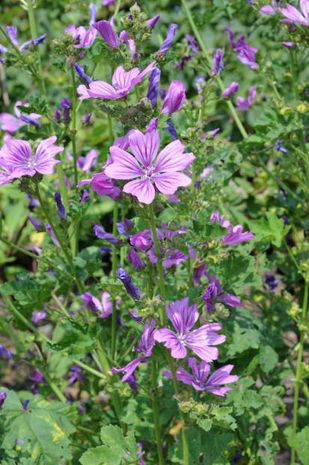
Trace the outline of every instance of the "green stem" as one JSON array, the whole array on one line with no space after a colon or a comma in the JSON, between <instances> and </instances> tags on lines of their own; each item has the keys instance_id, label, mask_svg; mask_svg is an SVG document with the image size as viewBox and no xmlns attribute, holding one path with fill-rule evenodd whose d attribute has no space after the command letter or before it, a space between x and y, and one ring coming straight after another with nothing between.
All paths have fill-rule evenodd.
<instances>
[{"instance_id":1,"label":"green stem","mask_svg":"<svg viewBox=\"0 0 309 465\"><path fill-rule=\"evenodd\" d=\"M154 422L156 441L158 457L159 461L159 465L164 465L165 463L163 452L161 432L160 422L159 407L157 392L157 366L155 360L152 360L151 364L152 370L151 374L152 390L152 406Z\"/></svg>"},{"instance_id":2,"label":"green stem","mask_svg":"<svg viewBox=\"0 0 309 465\"><path fill-rule=\"evenodd\" d=\"M298 348L298 352L296 372L295 386L294 393L293 416L293 429L291 441L291 465L295 464L296 453L295 448L295 441L297 432L298 414L298 406L299 400L300 388L302 381L302 364L303 352L305 337L305 331L303 327L306 323L307 319L308 304L309 286L309 282L308 279L305 283L302 314L300 325L300 339Z\"/></svg>"},{"instance_id":3,"label":"green stem","mask_svg":"<svg viewBox=\"0 0 309 465\"><path fill-rule=\"evenodd\" d=\"M71 124L71 134L72 148L74 167L74 175L75 187L77 188L78 181L77 158L76 135L77 126L76 125L76 111L77 107L76 90L76 83L75 74L73 66L71 66L71 70L72 90L72 101Z\"/></svg>"},{"instance_id":4,"label":"green stem","mask_svg":"<svg viewBox=\"0 0 309 465\"><path fill-rule=\"evenodd\" d=\"M66 398L62 392L54 382L44 373L44 377L45 377L50 387L55 394L61 402L66 403L67 399Z\"/></svg>"},{"instance_id":5,"label":"green stem","mask_svg":"<svg viewBox=\"0 0 309 465\"><path fill-rule=\"evenodd\" d=\"M116 298L114 295L112 302L112 328L111 351L111 356L113 361L115 359L116 349L117 324L116 317L117 307L116 302ZM117 249L116 245L112 245L112 277L115 282L117 278ZM118 203L115 201L113 211L113 235L115 236L117 233L118 208Z\"/></svg>"},{"instance_id":6,"label":"green stem","mask_svg":"<svg viewBox=\"0 0 309 465\"><path fill-rule=\"evenodd\" d=\"M85 370L99 378L104 379L106 379L106 376L97 370L94 369L83 363L78 360L73 360L73 363L76 364Z\"/></svg>"},{"instance_id":7,"label":"green stem","mask_svg":"<svg viewBox=\"0 0 309 465\"><path fill-rule=\"evenodd\" d=\"M117 1L114 13L114 18L115 20L117 16L120 8L121 2L121 0L117 0Z\"/></svg>"},{"instance_id":8,"label":"green stem","mask_svg":"<svg viewBox=\"0 0 309 465\"><path fill-rule=\"evenodd\" d=\"M161 296L162 301L166 301L166 297L163 268L161 253L156 229L154 213L153 204L149 204L149 219L152 232L155 249L157 260L157 266L159 277L159 285ZM164 308L160 308L160 321L163 326L166 322L166 318Z\"/></svg>"},{"instance_id":9,"label":"green stem","mask_svg":"<svg viewBox=\"0 0 309 465\"><path fill-rule=\"evenodd\" d=\"M32 39L36 39L38 37L38 33L36 23L33 5L33 0L28 0L27 3L28 18L29 20L31 35ZM35 52L37 56L38 64L38 78L41 90L41 91L45 96L46 94L46 89L45 82L43 76L41 59L38 47L36 47L36 51Z\"/></svg>"},{"instance_id":10,"label":"green stem","mask_svg":"<svg viewBox=\"0 0 309 465\"><path fill-rule=\"evenodd\" d=\"M65 179L63 170L61 164L57 164L56 167L59 183L59 188L62 200L65 208L68 213L70 208L69 202L69 199L67 187L65 183ZM68 229L68 233L71 247L72 255L76 255L76 247L77 243L76 238L76 231L73 224L71 224Z\"/></svg>"}]
</instances>

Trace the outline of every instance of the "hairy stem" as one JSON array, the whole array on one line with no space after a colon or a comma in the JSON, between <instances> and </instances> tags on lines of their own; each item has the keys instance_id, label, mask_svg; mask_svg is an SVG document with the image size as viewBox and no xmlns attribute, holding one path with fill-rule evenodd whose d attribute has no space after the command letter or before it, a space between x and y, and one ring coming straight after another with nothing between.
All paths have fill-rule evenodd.
<instances>
[{"instance_id":1,"label":"hairy stem","mask_svg":"<svg viewBox=\"0 0 309 465\"><path fill-rule=\"evenodd\" d=\"M154 422L157 450L159 462L159 465L165 465L165 461L163 453L162 440L161 433L160 420L159 409L159 405L157 393L157 376L158 378L157 369L157 365L155 361L156 360L152 360L151 365L151 369L152 369L151 373L152 393L152 406Z\"/></svg>"}]
</instances>

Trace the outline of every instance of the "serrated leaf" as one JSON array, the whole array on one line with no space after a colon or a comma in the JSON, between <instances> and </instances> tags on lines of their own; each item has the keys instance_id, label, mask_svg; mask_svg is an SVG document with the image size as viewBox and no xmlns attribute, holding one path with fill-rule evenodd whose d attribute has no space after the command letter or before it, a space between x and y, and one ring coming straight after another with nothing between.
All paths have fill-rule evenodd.
<instances>
[{"instance_id":1,"label":"serrated leaf","mask_svg":"<svg viewBox=\"0 0 309 465\"><path fill-rule=\"evenodd\" d=\"M265 373L268 373L273 370L278 362L278 356L277 352L270 346L268 345L262 347L259 354L259 359L260 365L262 369Z\"/></svg>"}]
</instances>

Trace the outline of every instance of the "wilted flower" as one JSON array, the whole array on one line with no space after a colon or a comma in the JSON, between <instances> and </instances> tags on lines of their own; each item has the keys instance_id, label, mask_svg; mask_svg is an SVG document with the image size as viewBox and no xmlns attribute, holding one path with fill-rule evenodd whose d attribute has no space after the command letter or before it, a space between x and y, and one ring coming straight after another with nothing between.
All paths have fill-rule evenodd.
<instances>
[{"instance_id":1,"label":"wilted flower","mask_svg":"<svg viewBox=\"0 0 309 465\"><path fill-rule=\"evenodd\" d=\"M90 14L89 29L87 29L83 26L77 27L72 24L65 28L65 32L71 34L73 38L74 42L74 48L83 48L90 47L93 43L96 37L96 31L93 26L95 19L96 12L96 8L95 4L89 4L89 10Z\"/></svg>"},{"instance_id":2,"label":"wilted flower","mask_svg":"<svg viewBox=\"0 0 309 465\"><path fill-rule=\"evenodd\" d=\"M202 297L205 303L206 311L214 311L216 302L222 303L231 307L242 307L243 305L238 297L232 294L224 293L221 287L219 280L215 276L210 276L206 273L209 280L209 284L206 289Z\"/></svg>"},{"instance_id":3,"label":"wilted flower","mask_svg":"<svg viewBox=\"0 0 309 465\"><path fill-rule=\"evenodd\" d=\"M121 241L117 238L112 234L105 231L103 227L99 226L98 224L94 224L93 229L96 236L97 237L110 243L113 245L116 245Z\"/></svg>"},{"instance_id":4,"label":"wilted flower","mask_svg":"<svg viewBox=\"0 0 309 465\"><path fill-rule=\"evenodd\" d=\"M118 268L117 272L117 276L122 282L127 292L133 299L137 301L140 300L141 294L141 292L139 288L133 284L132 279L128 273L122 268Z\"/></svg>"},{"instance_id":5,"label":"wilted flower","mask_svg":"<svg viewBox=\"0 0 309 465\"><path fill-rule=\"evenodd\" d=\"M234 81L224 90L223 95L226 98L228 98L235 94L239 89L239 84L235 81Z\"/></svg>"},{"instance_id":6,"label":"wilted flower","mask_svg":"<svg viewBox=\"0 0 309 465\"><path fill-rule=\"evenodd\" d=\"M32 125L37 127L41 125L38 120L42 116L36 113L24 114L19 110L19 106L29 107L29 103L25 102L17 101L14 106L14 112L16 116L14 116L9 113L0 113L0 129L3 131L8 132L12 134L27 124Z\"/></svg>"},{"instance_id":7,"label":"wilted flower","mask_svg":"<svg viewBox=\"0 0 309 465\"><path fill-rule=\"evenodd\" d=\"M85 83L89 85L92 81L92 78L88 75L87 74L82 66L77 63L76 63L72 66L74 66L74 69L81 80L85 82Z\"/></svg>"},{"instance_id":8,"label":"wilted flower","mask_svg":"<svg viewBox=\"0 0 309 465\"><path fill-rule=\"evenodd\" d=\"M168 328L164 328L155 330L154 337L156 341L163 342L166 347L170 349L172 357L179 359L187 357L187 349L190 349L203 360L207 362L218 359L218 350L212 346L222 344L225 340L225 335L217 335L217 331L221 330L222 326L218 323L212 323L206 324L192 331L192 329L199 317L199 313L196 304L189 306L189 297L176 301L166 306L166 313L168 318L172 323L176 331L174 332Z\"/></svg>"},{"instance_id":9,"label":"wilted flower","mask_svg":"<svg viewBox=\"0 0 309 465\"><path fill-rule=\"evenodd\" d=\"M216 370L210 375L210 365L203 360L199 365L194 358L188 358L187 363L191 370L192 374L190 373L182 367L178 368L176 371L176 375L177 379L185 384L191 385L196 391L207 391L219 396L223 396L232 389L224 385L238 381L238 376L234 375L229 375L234 367L233 365L226 365ZM171 377L170 373L168 376Z\"/></svg>"},{"instance_id":10,"label":"wilted flower","mask_svg":"<svg viewBox=\"0 0 309 465\"><path fill-rule=\"evenodd\" d=\"M155 195L155 187L162 193L168 195L175 193L178 187L183 187L187 186L191 183L191 179L186 175L180 172L185 169L192 163L195 158L192 153L183 153L184 145L178 140L169 144L158 154L160 142L159 132L155 130L143 134L139 130L135 130L129 135L130 147L133 155L123 150L116 146L112 146L110 149L112 163L106 167L106 174L112 178L126 180L138 178L124 185L123 191L131 194L137 197L140 202L147 204L153 203Z\"/></svg>"},{"instance_id":11,"label":"wilted flower","mask_svg":"<svg viewBox=\"0 0 309 465\"><path fill-rule=\"evenodd\" d=\"M64 206L62 202L61 194L59 192L55 192L54 197L57 207L57 211L59 218L63 221L65 221L66 220L67 214Z\"/></svg>"},{"instance_id":12,"label":"wilted flower","mask_svg":"<svg viewBox=\"0 0 309 465\"><path fill-rule=\"evenodd\" d=\"M162 43L160 47L158 52L157 52L160 57L164 57L170 48L176 33L178 27L177 24L171 24L168 30L166 37Z\"/></svg>"},{"instance_id":13,"label":"wilted flower","mask_svg":"<svg viewBox=\"0 0 309 465\"><path fill-rule=\"evenodd\" d=\"M139 271L145 267L146 265L144 261L136 251L132 248L131 247L128 253L128 260L131 264L135 270Z\"/></svg>"},{"instance_id":14,"label":"wilted flower","mask_svg":"<svg viewBox=\"0 0 309 465\"><path fill-rule=\"evenodd\" d=\"M236 98L237 106L237 110L240 111L245 111L249 109L253 104L256 96L256 90L254 86L251 86L249 89L249 96L246 98L242 97L238 97Z\"/></svg>"},{"instance_id":15,"label":"wilted flower","mask_svg":"<svg viewBox=\"0 0 309 465\"><path fill-rule=\"evenodd\" d=\"M228 233L223 236L222 240L223 244L229 246L233 246L252 239L254 238L254 234L250 232L243 232L243 228L242 225L238 225L234 226L227 220L225 220L224 215L220 215L218 210L217 210L211 214L210 220L211 224L213 222L219 223L218 224L229 231Z\"/></svg>"},{"instance_id":16,"label":"wilted flower","mask_svg":"<svg viewBox=\"0 0 309 465\"><path fill-rule=\"evenodd\" d=\"M257 49L251 46L245 42L245 35L240 35L236 43L234 39L234 34L230 28L224 28L228 35L231 45L233 49L236 53L238 58L242 63L246 65L251 69L257 69L258 67L255 56L257 52Z\"/></svg>"},{"instance_id":17,"label":"wilted flower","mask_svg":"<svg viewBox=\"0 0 309 465\"><path fill-rule=\"evenodd\" d=\"M165 269L166 268L167 269L173 266L177 266L182 263L188 260L188 256L184 253L182 251L178 250L169 249L166 253L166 257L164 259L162 263Z\"/></svg>"},{"instance_id":18,"label":"wilted flower","mask_svg":"<svg viewBox=\"0 0 309 465\"><path fill-rule=\"evenodd\" d=\"M10 137L6 138L5 143L0 151L0 185L11 182L15 179L24 176L28 176L33 177L37 172L44 175L52 174L54 166L61 161L55 160L54 157L63 150L63 147L54 145L57 138L53 136L45 140L41 141L36 150L35 154L33 155L29 142L22 140L14 139Z\"/></svg>"},{"instance_id":19,"label":"wilted flower","mask_svg":"<svg viewBox=\"0 0 309 465\"><path fill-rule=\"evenodd\" d=\"M223 59L224 55L224 51L220 49L217 49L213 57L212 72L211 70L212 75L221 74L224 68L224 64Z\"/></svg>"},{"instance_id":20,"label":"wilted flower","mask_svg":"<svg viewBox=\"0 0 309 465\"><path fill-rule=\"evenodd\" d=\"M170 85L166 94L161 111L161 113L168 113L169 115L181 109L183 105L186 98L185 87L182 81L174 80Z\"/></svg>"},{"instance_id":21,"label":"wilted flower","mask_svg":"<svg viewBox=\"0 0 309 465\"><path fill-rule=\"evenodd\" d=\"M112 313L113 305L112 301L111 296L108 292L104 291L101 295L101 301L89 292L87 292L80 297L85 303L87 308L97 314L99 318L103 319L109 317ZM119 306L121 300L117 299L116 301L116 305Z\"/></svg>"},{"instance_id":22,"label":"wilted flower","mask_svg":"<svg viewBox=\"0 0 309 465\"><path fill-rule=\"evenodd\" d=\"M161 73L160 69L156 67L152 71L149 78L149 84L147 94L148 101L149 99L153 108L156 106L158 97L160 81L160 77Z\"/></svg>"},{"instance_id":23,"label":"wilted flower","mask_svg":"<svg viewBox=\"0 0 309 465\"><path fill-rule=\"evenodd\" d=\"M98 173L94 174L92 178L83 180L78 183L78 188L85 185L90 184L91 189L99 195L108 196L115 200L118 199L121 194L121 190L117 187L112 179L105 175L104 170L102 173Z\"/></svg>"},{"instance_id":24,"label":"wilted flower","mask_svg":"<svg viewBox=\"0 0 309 465\"><path fill-rule=\"evenodd\" d=\"M133 88L140 83L147 74L153 70L155 62L149 64L142 72L137 68L133 68L129 71L124 70L123 66L117 67L113 75L112 80L113 85L103 81L92 81L89 85L89 89L84 85L80 85L77 90L80 99L99 98L103 99L116 100L126 97Z\"/></svg>"},{"instance_id":25,"label":"wilted flower","mask_svg":"<svg viewBox=\"0 0 309 465\"><path fill-rule=\"evenodd\" d=\"M98 158L98 154L96 150L92 149L83 157L78 157L77 162L78 165L82 172L89 172L91 169L96 163Z\"/></svg>"}]
</instances>

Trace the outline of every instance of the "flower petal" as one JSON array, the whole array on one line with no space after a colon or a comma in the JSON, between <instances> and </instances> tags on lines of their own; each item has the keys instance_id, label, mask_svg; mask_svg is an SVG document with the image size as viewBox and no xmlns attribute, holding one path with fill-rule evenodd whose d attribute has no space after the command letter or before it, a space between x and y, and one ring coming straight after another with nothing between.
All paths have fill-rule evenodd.
<instances>
[{"instance_id":1,"label":"flower petal","mask_svg":"<svg viewBox=\"0 0 309 465\"><path fill-rule=\"evenodd\" d=\"M108 83L104 81L92 81L89 85L89 89L86 90L89 92L87 92L90 98L98 98L114 100L119 99L120 97L114 87ZM86 97L83 97L86 93L84 89L82 89L82 99ZM80 88L86 86L79 86L77 90L79 91Z\"/></svg>"},{"instance_id":2,"label":"flower petal","mask_svg":"<svg viewBox=\"0 0 309 465\"><path fill-rule=\"evenodd\" d=\"M111 178L124 180L129 179L133 179L144 174L140 166L137 161L132 155L120 148L116 146L110 147L110 152L112 159L112 163L108 165L105 169L105 174Z\"/></svg>"},{"instance_id":3,"label":"flower petal","mask_svg":"<svg viewBox=\"0 0 309 465\"><path fill-rule=\"evenodd\" d=\"M168 172L172 172L181 171L185 169L195 160L195 156L191 153L183 153L184 146L179 140L175 140L166 146L159 154L156 160L155 165L155 173Z\"/></svg>"},{"instance_id":4,"label":"flower petal","mask_svg":"<svg viewBox=\"0 0 309 465\"><path fill-rule=\"evenodd\" d=\"M158 190L162 193L166 195L170 195L175 193L178 187L185 187L191 184L191 179L183 173L173 172L168 172L170 173L160 174L153 177L154 182Z\"/></svg>"},{"instance_id":5,"label":"flower petal","mask_svg":"<svg viewBox=\"0 0 309 465\"><path fill-rule=\"evenodd\" d=\"M180 343L176 335L172 331L167 328L162 328L164 329L155 330L154 333L154 339L158 342L163 342L165 346L166 347L170 349L171 349L171 354L173 358L180 359L185 358L187 354L187 351L183 344Z\"/></svg>"},{"instance_id":6,"label":"flower petal","mask_svg":"<svg viewBox=\"0 0 309 465\"><path fill-rule=\"evenodd\" d=\"M153 160L157 154L159 147L160 143L160 139L158 130L152 130L144 135L140 130L135 130L130 132L129 139L129 145L133 154L141 164L145 167L149 167Z\"/></svg>"},{"instance_id":7,"label":"flower petal","mask_svg":"<svg viewBox=\"0 0 309 465\"><path fill-rule=\"evenodd\" d=\"M141 203L150 204L152 203L155 197L155 191L154 187L151 182L148 178L144 178L146 179L140 179L132 181L126 184L123 189L124 192L129 193L137 197L138 199Z\"/></svg>"}]
</instances>

